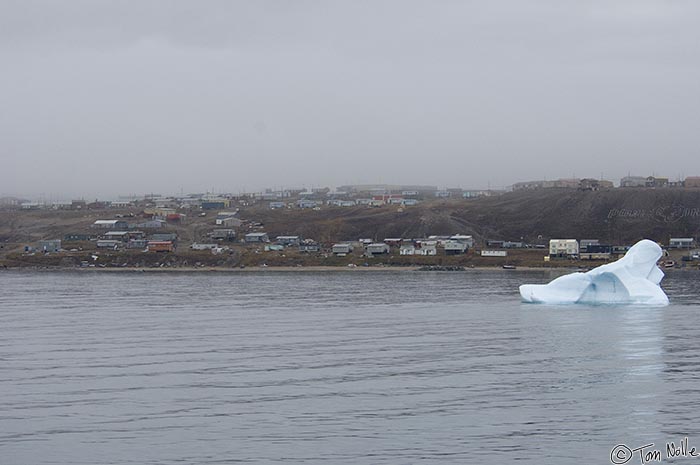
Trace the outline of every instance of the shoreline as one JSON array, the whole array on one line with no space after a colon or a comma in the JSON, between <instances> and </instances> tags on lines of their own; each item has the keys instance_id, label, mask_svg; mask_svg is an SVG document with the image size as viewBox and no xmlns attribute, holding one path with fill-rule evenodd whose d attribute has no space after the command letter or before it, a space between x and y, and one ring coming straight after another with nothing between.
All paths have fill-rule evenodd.
<instances>
[{"instance_id":1,"label":"shoreline","mask_svg":"<svg viewBox=\"0 0 700 465\"><path fill-rule=\"evenodd\" d=\"M0 270L9 272L18 271L41 272L64 272L89 273L94 272L133 273L259 273L280 272L284 273L303 272L416 272L463 273L473 271L495 271L506 272L529 271L560 271L572 272L581 270L575 267L532 267L524 266L513 269L504 269L499 266L482 266L464 267L458 270L446 269L424 270L422 266L372 266L368 267L360 266L355 267L339 266L272 266L258 267L233 268L227 267L81 267L10 267Z\"/></svg>"}]
</instances>

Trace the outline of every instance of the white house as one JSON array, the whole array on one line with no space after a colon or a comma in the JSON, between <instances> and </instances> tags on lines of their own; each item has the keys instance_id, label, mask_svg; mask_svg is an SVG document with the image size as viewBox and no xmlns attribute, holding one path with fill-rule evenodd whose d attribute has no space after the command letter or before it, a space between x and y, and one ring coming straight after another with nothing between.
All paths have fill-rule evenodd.
<instances>
[{"instance_id":1,"label":"white house","mask_svg":"<svg viewBox=\"0 0 700 465\"><path fill-rule=\"evenodd\" d=\"M412 244L405 244L400 246L400 255L414 255L416 250L416 247Z\"/></svg>"},{"instance_id":2,"label":"white house","mask_svg":"<svg viewBox=\"0 0 700 465\"><path fill-rule=\"evenodd\" d=\"M421 244L421 246L415 249L414 255L430 256L434 256L437 255L437 248L436 244Z\"/></svg>"},{"instance_id":3,"label":"white house","mask_svg":"<svg viewBox=\"0 0 700 465\"><path fill-rule=\"evenodd\" d=\"M218 244L195 243L194 243L190 246L192 250L210 250L215 249L219 247Z\"/></svg>"},{"instance_id":4,"label":"white house","mask_svg":"<svg viewBox=\"0 0 700 465\"><path fill-rule=\"evenodd\" d=\"M465 235L457 234L450 237L449 240L454 241L460 242L466 245L467 248L473 248L474 246L474 241L473 236L469 235Z\"/></svg>"},{"instance_id":5,"label":"white house","mask_svg":"<svg viewBox=\"0 0 700 465\"><path fill-rule=\"evenodd\" d=\"M669 248L690 248L694 247L695 243L694 238L670 238L669 243Z\"/></svg>"},{"instance_id":6,"label":"white house","mask_svg":"<svg viewBox=\"0 0 700 465\"><path fill-rule=\"evenodd\" d=\"M468 247L466 243L459 241L450 239L450 240L445 241L444 245L445 255L453 255L462 254L466 252Z\"/></svg>"},{"instance_id":7,"label":"white house","mask_svg":"<svg viewBox=\"0 0 700 465\"><path fill-rule=\"evenodd\" d=\"M550 256L574 256L579 254L579 245L577 240L573 239L551 239L549 243Z\"/></svg>"},{"instance_id":8,"label":"white house","mask_svg":"<svg viewBox=\"0 0 700 465\"><path fill-rule=\"evenodd\" d=\"M507 251L503 250L482 250L480 255L483 257L506 257L507 255Z\"/></svg>"},{"instance_id":9,"label":"white house","mask_svg":"<svg viewBox=\"0 0 700 465\"><path fill-rule=\"evenodd\" d=\"M339 256L344 256L352 252L353 248L351 244L347 243L337 243L332 246L332 253Z\"/></svg>"},{"instance_id":10,"label":"white house","mask_svg":"<svg viewBox=\"0 0 700 465\"><path fill-rule=\"evenodd\" d=\"M366 252L371 255L382 254L388 254L390 251L390 246L384 243L371 243L366 246Z\"/></svg>"},{"instance_id":11,"label":"white house","mask_svg":"<svg viewBox=\"0 0 700 465\"><path fill-rule=\"evenodd\" d=\"M121 220L96 220L91 227L95 228L100 229L123 230L128 229L128 222Z\"/></svg>"}]
</instances>

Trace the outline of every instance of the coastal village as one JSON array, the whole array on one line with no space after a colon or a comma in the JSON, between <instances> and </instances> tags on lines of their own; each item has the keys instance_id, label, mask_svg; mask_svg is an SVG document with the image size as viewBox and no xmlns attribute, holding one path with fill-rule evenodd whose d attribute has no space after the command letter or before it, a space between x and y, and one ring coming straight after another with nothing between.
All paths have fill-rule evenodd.
<instances>
[{"instance_id":1,"label":"coastal village","mask_svg":"<svg viewBox=\"0 0 700 465\"><path fill-rule=\"evenodd\" d=\"M466 267L587 267L619 258L631 246L631 241L585 235L562 236L546 231L536 235L526 233L510 236L495 233L491 235L470 223L435 223L432 231L426 215L489 198L530 195L537 192L575 192L590 195L600 192L700 192L700 176L676 181L661 177L626 176L616 188L611 181L591 179L565 179L517 183L505 190L440 189L435 186L348 185L336 188L290 189L269 189L259 193L229 194L191 194L174 196L148 195L109 201L73 200L69 202L26 201L14 198L1 198L0 263L1 267L124 268L247 268L323 266L346 267L413 266L428 269L460 269ZM668 268L697 267L700 260L693 221L700 217L700 205L691 202L680 206L674 201L666 211L663 220L671 225L668 236L650 237L667 250L662 265ZM624 219L655 221L660 209L609 208L606 222ZM418 231L405 226L402 232L390 226L409 222L413 211L418 211L425 227ZM372 226L371 217L381 211L383 227ZM675 215L684 220L675 231L668 215ZM355 235L334 225L339 224L352 224ZM382 235L382 231L415 233Z\"/></svg>"}]
</instances>

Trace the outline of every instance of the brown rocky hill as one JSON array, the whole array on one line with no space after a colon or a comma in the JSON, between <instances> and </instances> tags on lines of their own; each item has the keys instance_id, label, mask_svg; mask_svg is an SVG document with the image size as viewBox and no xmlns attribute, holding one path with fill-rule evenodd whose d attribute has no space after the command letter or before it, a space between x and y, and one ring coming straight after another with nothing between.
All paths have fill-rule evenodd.
<instances>
[{"instance_id":1,"label":"brown rocky hill","mask_svg":"<svg viewBox=\"0 0 700 465\"><path fill-rule=\"evenodd\" d=\"M666 244L669 237L696 237L700 235L700 190L682 189L613 189L601 191L583 191L563 189L543 189L539 190L513 192L501 196L464 200L427 201L412 207L385 206L377 208L359 207L324 207L320 210L269 210L262 205L244 210L240 216L264 223L264 229L272 236L282 234L298 234L325 242L356 239L363 237L382 240L387 237L424 237L430 234L472 234L479 239L525 240L532 243L541 242L551 238L592 238L611 243L629 243L646 237Z\"/></svg>"}]
</instances>

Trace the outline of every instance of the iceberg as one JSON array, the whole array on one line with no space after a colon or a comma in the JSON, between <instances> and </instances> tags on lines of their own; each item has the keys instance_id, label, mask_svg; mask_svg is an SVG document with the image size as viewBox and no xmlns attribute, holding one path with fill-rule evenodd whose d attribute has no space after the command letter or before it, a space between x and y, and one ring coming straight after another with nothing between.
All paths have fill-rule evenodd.
<instances>
[{"instance_id":1,"label":"iceberg","mask_svg":"<svg viewBox=\"0 0 700 465\"><path fill-rule=\"evenodd\" d=\"M574 273L557 278L545 285L524 284L519 287L523 302L557 304L580 303L589 304L629 304L666 305L670 302L659 284L665 275L656 264L663 254L661 247L654 242L645 239L632 246L624 256L615 262L603 265L585 273Z\"/></svg>"}]
</instances>

